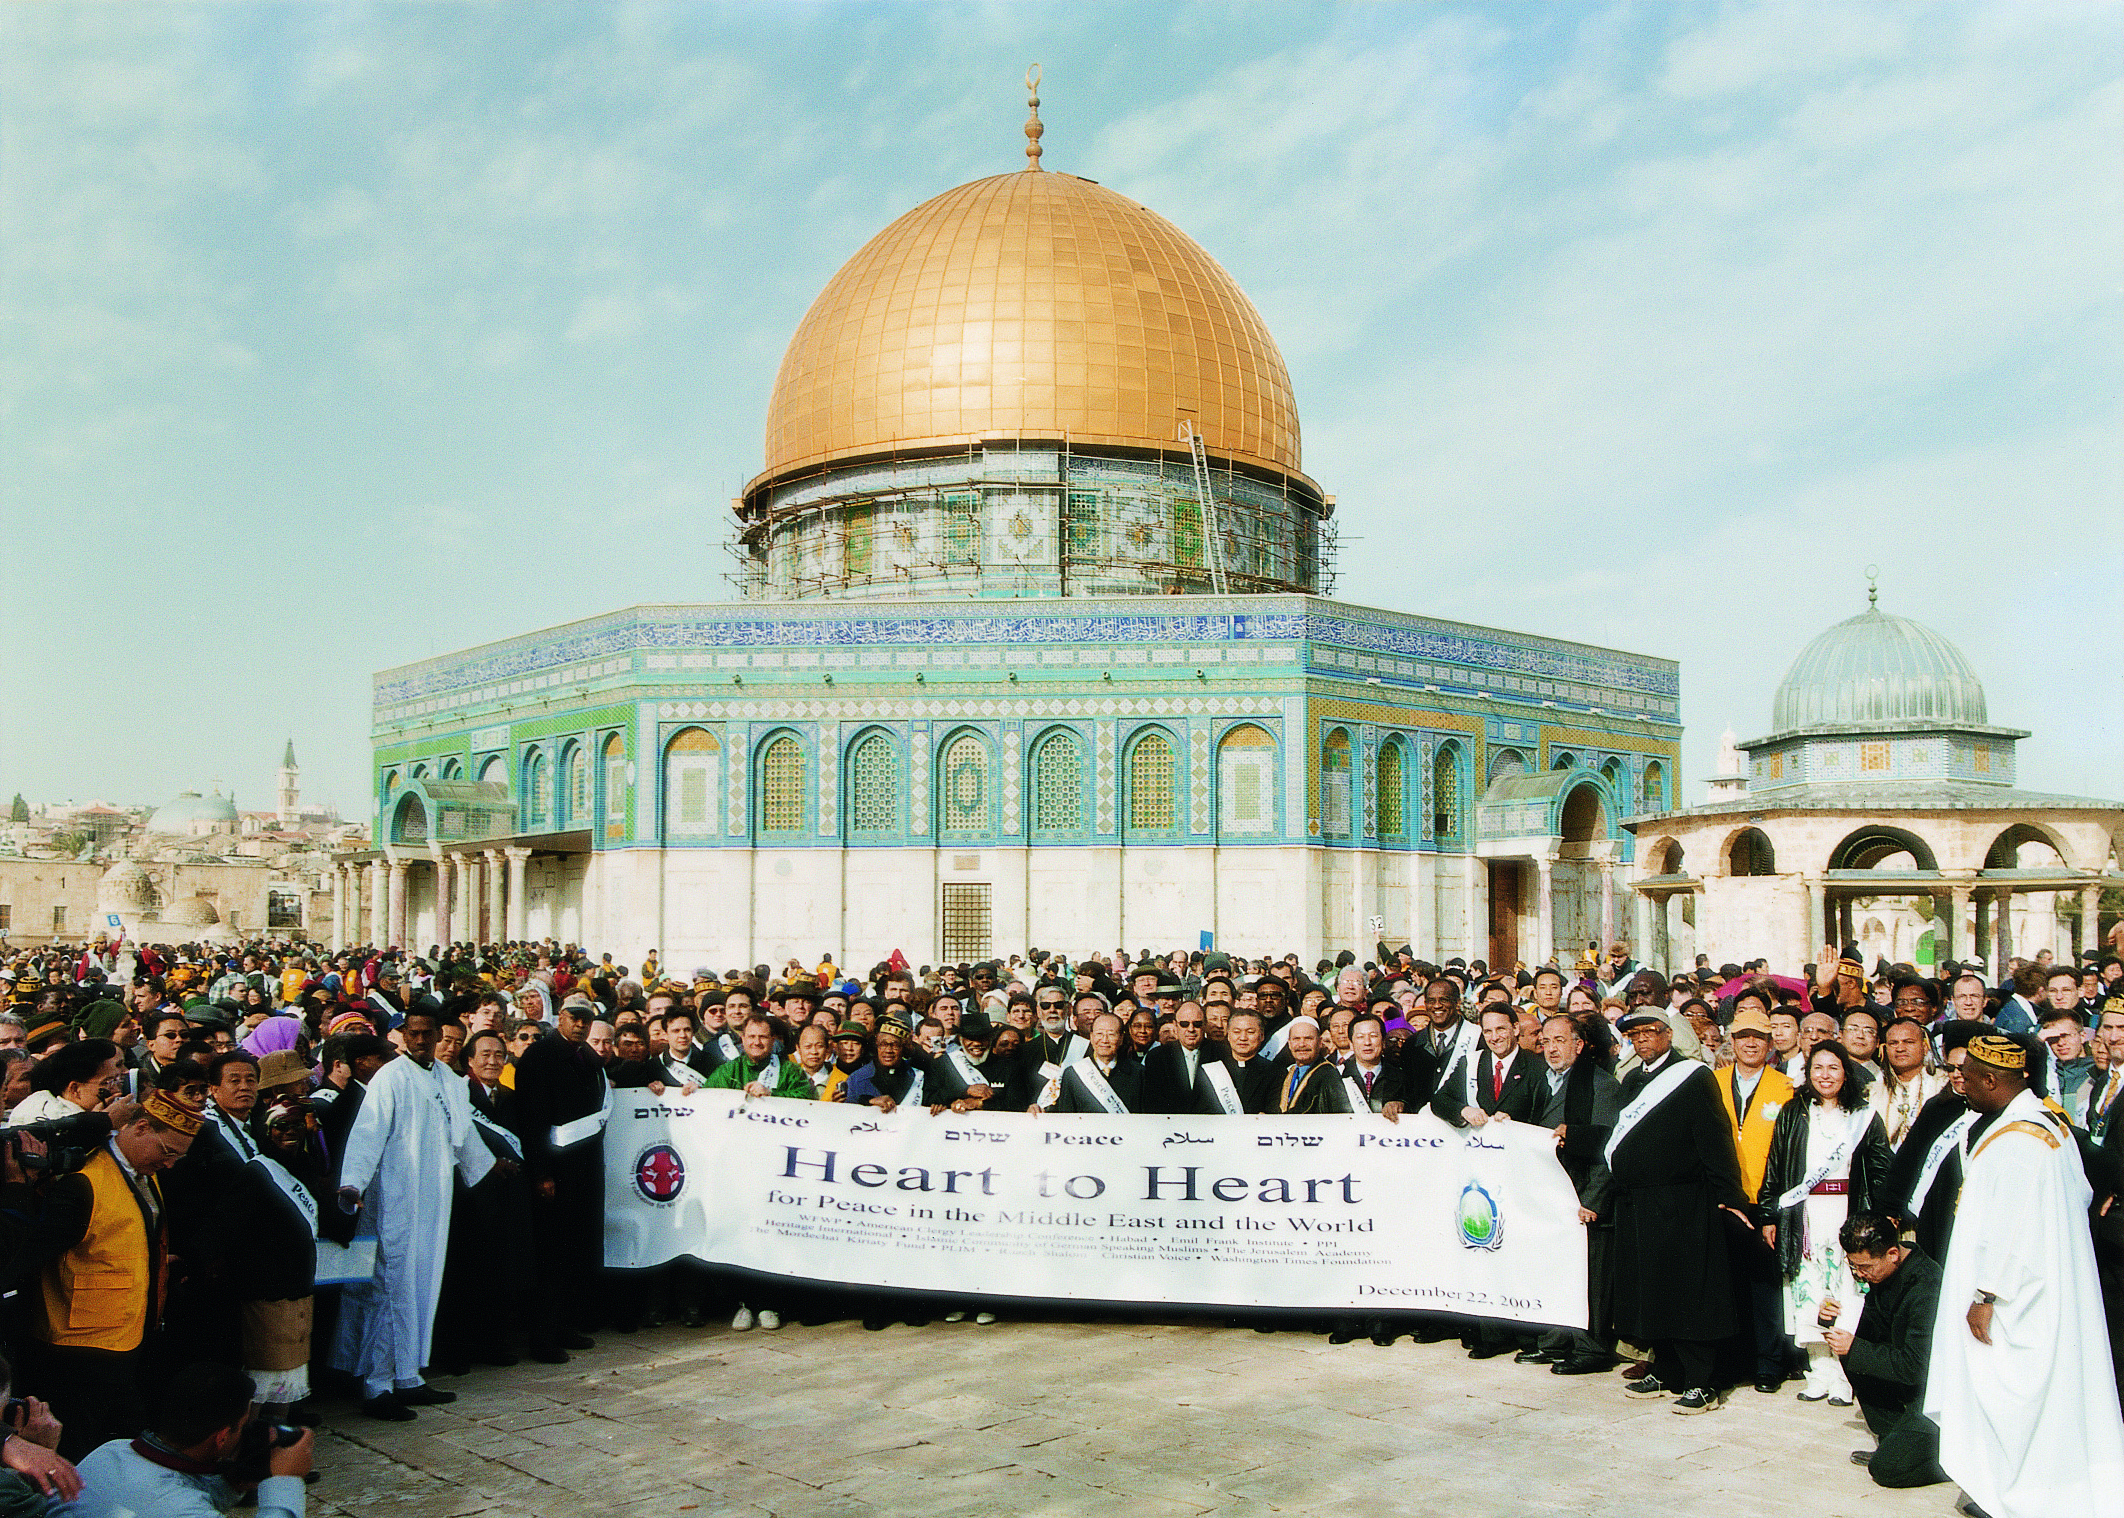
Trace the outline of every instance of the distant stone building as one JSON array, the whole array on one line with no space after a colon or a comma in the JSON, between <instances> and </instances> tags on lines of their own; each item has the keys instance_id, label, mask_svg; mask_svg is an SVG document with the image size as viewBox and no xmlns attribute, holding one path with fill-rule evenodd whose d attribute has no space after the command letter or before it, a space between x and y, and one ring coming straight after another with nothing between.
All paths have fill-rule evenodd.
<instances>
[{"instance_id":1,"label":"distant stone building","mask_svg":"<svg viewBox=\"0 0 2124 1518\"><path fill-rule=\"evenodd\" d=\"M1867 610L1823 632L1800 653L1776 691L1769 735L1736 745L1747 763L1717 780L1705 805L1632 819L1625 825L1640 838L1639 933L1655 962L1685 962L1698 951L1721 963L1764 955L1785 971L1813 959L1825 943L1856 943L1868 958L1925 965L1982 959L1998 970L2010 955L2049 950L2062 959L2099 943L2101 891L2123 885L2124 802L2022 791L2015 786L2016 744L2029 733L1990 724L1985 690L1961 650L1928 626L1880 611L1871 594Z\"/></svg>"}]
</instances>

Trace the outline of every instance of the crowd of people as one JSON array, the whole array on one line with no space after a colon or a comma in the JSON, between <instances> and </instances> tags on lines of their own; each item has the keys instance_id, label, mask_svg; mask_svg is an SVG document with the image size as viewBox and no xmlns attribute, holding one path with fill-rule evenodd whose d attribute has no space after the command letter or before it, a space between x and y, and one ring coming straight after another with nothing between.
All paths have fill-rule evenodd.
<instances>
[{"instance_id":1,"label":"crowd of people","mask_svg":"<svg viewBox=\"0 0 2124 1518\"><path fill-rule=\"evenodd\" d=\"M769 1296L690 1261L620 1282L603 1267L603 1127L615 1089L698 1090L958 1112L1433 1115L1458 1129L1516 1122L1552 1132L1588 1241L1587 1327L1544 1330L1422 1313L1342 1317L1316 1325L1334 1341L1414 1339L1565 1376L1610 1376L1620 1396L1710 1414L1743 1389L1860 1411L1877 1444L1851 1456L1885 1486L1960 1481L1968 1510L2011 1518L2115 1511L2123 1478L2124 1239L2124 965L2013 962L1997 987L1979 966L1867 966L1830 946L1800 978L1702 961L1669 978L1614 945L1567 968L1422 963L1409 951L1250 961L1218 953L1026 955L917 969L897 956L858 975L824 961L669 974L651 953L634 969L554 943L320 952L302 944L146 947L101 942L14 954L0 973L0 1168L9 1424L0 1447L0 1518L66 1500L82 1515L207 1512L249 1492L266 1515L301 1514L321 1396L342 1392L369 1418L404 1422L456 1395L434 1384L488 1365L565 1361L597 1332L728 1318L737 1331L854 1316L876 1330L938 1309L852 1283ZM973 1295L945 1315L991 1323L998 1298Z\"/></svg>"}]
</instances>

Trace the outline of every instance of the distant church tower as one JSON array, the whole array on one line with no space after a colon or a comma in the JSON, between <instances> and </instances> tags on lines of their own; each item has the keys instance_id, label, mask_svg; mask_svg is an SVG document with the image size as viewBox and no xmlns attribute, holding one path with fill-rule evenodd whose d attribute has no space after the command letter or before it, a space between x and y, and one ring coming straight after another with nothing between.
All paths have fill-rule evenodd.
<instances>
[{"instance_id":1,"label":"distant church tower","mask_svg":"<svg viewBox=\"0 0 2124 1518\"><path fill-rule=\"evenodd\" d=\"M277 821L285 825L299 822L299 768L290 738L286 745L279 772Z\"/></svg>"}]
</instances>

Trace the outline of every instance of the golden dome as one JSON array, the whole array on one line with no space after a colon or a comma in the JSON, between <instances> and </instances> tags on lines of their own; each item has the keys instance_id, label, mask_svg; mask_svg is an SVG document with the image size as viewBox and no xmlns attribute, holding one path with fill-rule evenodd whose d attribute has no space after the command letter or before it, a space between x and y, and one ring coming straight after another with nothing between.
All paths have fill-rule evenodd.
<instances>
[{"instance_id":1,"label":"golden dome","mask_svg":"<svg viewBox=\"0 0 2124 1518\"><path fill-rule=\"evenodd\" d=\"M753 486L829 461L998 436L1069 439L1073 444L1175 449L1179 422L1192 421L1212 456L1292 474L1300 473L1299 419L1284 362L1258 313L1230 276L1187 235L1141 205L1088 180L1035 168L971 182L936 197L895 220L845 263L811 306L783 357L766 418L766 470Z\"/></svg>"}]
</instances>

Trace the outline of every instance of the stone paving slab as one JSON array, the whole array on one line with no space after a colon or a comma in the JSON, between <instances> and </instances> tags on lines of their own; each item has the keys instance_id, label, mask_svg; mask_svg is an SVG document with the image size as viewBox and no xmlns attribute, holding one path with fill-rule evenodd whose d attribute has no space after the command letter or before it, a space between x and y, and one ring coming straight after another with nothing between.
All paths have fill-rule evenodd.
<instances>
[{"instance_id":1,"label":"stone paving slab","mask_svg":"<svg viewBox=\"0 0 2124 1518\"><path fill-rule=\"evenodd\" d=\"M1563 1378L1501 1358L1471 1363L1452 1343L1330 1346L1321 1336L1182 1324L1010 1322L865 1332L853 1323L738 1334L722 1327L607 1336L564 1368L528 1365L439 1382L460 1398L405 1425L367 1421L351 1404L327 1403L312 1518L874 1518L1036 1514L1046 1518L1375 1518L1382 1513L1439 1513L1455 1518L1701 1518L1893 1518L1950 1515L1957 1490L1881 1491L1847 1457L1872 1443L1854 1413L1739 1389L1720 1412L1685 1420L1663 1403L1626 1400L1616 1376Z\"/></svg>"}]
</instances>

